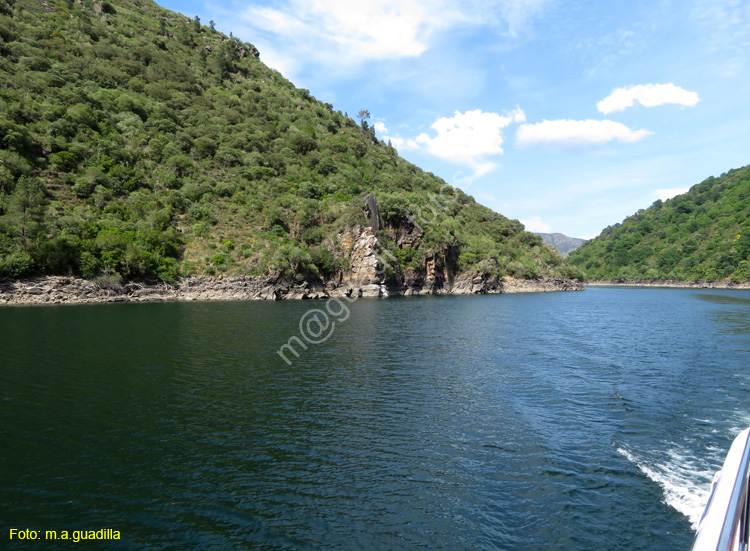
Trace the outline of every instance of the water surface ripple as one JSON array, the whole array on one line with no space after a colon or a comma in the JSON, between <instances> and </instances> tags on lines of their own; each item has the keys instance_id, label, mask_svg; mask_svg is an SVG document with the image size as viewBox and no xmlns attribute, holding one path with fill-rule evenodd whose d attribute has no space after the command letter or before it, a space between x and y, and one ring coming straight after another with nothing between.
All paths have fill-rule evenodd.
<instances>
[{"instance_id":1,"label":"water surface ripple","mask_svg":"<svg viewBox=\"0 0 750 551\"><path fill-rule=\"evenodd\" d=\"M105 543L111 549L485 549L644 550L687 549L712 476L735 433L750 423L749 379L750 335L750 293L669 289L593 289L580 293L470 297L427 297L356 301L325 343L309 347L289 367L275 352L298 331L301 315L323 303L290 302L121 304L0 309L0 522L6 542L9 528L45 530L119 529L123 539ZM41 548L40 544L15 543L14 548Z\"/></svg>"}]
</instances>

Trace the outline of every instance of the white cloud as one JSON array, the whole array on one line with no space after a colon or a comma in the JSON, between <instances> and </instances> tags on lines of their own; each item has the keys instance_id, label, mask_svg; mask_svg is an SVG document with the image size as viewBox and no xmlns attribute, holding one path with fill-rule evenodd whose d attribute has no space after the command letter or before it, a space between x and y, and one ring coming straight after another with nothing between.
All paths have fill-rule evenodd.
<instances>
[{"instance_id":1,"label":"white cloud","mask_svg":"<svg viewBox=\"0 0 750 551\"><path fill-rule=\"evenodd\" d=\"M526 231L533 232L546 233L550 233L550 226L542 222L539 216L534 216L527 219L521 219L520 221L525 227Z\"/></svg>"},{"instance_id":2,"label":"white cloud","mask_svg":"<svg viewBox=\"0 0 750 551\"><path fill-rule=\"evenodd\" d=\"M421 55L427 47L425 39L431 32L431 20L421 4L413 0L404 0L397 2L390 0L373 0L366 2L351 2L347 0L318 0L311 2L300 0L291 0L278 7L249 7L242 16L251 26L286 38L298 46L304 43L315 45L310 53L332 49L359 58L383 58Z\"/></svg>"},{"instance_id":3,"label":"white cloud","mask_svg":"<svg viewBox=\"0 0 750 551\"><path fill-rule=\"evenodd\" d=\"M700 100L697 92L688 91L672 83L667 84L648 84L619 88L615 89L610 95L597 103L597 109L604 114L620 111L633 106L636 101L647 108L667 104L677 104L685 106L693 106Z\"/></svg>"},{"instance_id":4,"label":"white cloud","mask_svg":"<svg viewBox=\"0 0 750 551\"><path fill-rule=\"evenodd\" d=\"M262 60L264 64L284 75L290 75L295 71L298 64L297 60L268 48L262 48Z\"/></svg>"},{"instance_id":5,"label":"white cloud","mask_svg":"<svg viewBox=\"0 0 750 551\"><path fill-rule=\"evenodd\" d=\"M648 130L633 130L621 123L608 120L544 120L539 123L521 125L517 131L516 136L517 142L522 145L531 145L541 143L561 143L573 145L596 145L605 143L611 140L616 140L627 143L635 142L651 134Z\"/></svg>"},{"instance_id":6,"label":"white cloud","mask_svg":"<svg viewBox=\"0 0 750 551\"><path fill-rule=\"evenodd\" d=\"M419 145L415 141L411 139L407 139L400 137L393 137L384 135L382 139L387 142L390 141L392 146L399 151L410 150L414 150L419 149Z\"/></svg>"},{"instance_id":7,"label":"white cloud","mask_svg":"<svg viewBox=\"0 0 750 551\"><path fill-rule=\"evenodd\" d=\"M380 139L386 142L390 142L393 147L400 151L407 150L412 150L419 149L419 143L418 145L414 139L406 139L399 136L391 136L385 122L381 121L377 121L373 125Z\"/></svg>"},{"instance_id":8,"label":"white cloud","mask_svg":"<svg viewBox=\"0 0 750 551\"><path fill-rule=\"evenodd\" d=\"M262 59L278 69L294 69L303 61L308 64L335 63L330 69L359 65L371 59L389 59L420 56L432 45L437 43L436 34L455 27L488 27L503 35L514 37L524 33L531 23L553 0L464 0L459 3L449 0L369 0L361 2L346 0L279 0L263 5L250 5L234 0L235 9L213 15L223 21L223 26L243 35L257 45L261 45Z\"/></svg>"},{"instance_id":9,"label":"white cloud","mask_svg":"<svg viewBox=\"0 0 750 551\"><path fill-rule=\"evenodd\" d=\"M416 137L416 142L425 147L430 154L452 161L470 165L475 171L474 178L487 173L496 167L494 163L487 161L486 157L504 154L502 146L504 139L502 130L513 122L525 122L525 114L519 107L503 116L497 113L485 113L478 109L464 112L455 111L453 118L441 117L430 126L438 135L433 138L425 132Z\"/></svg>"},{"instance_id":10,"label":"white cloud","mask_svg":"<svg viewBox=\"0 0 750 551\"><path fill-rule=\"evenodd\" d=\"M687 192L690 188L664 188L655 190L653 195L659 199L665 201L672 198L676 196Z\"/></svg>"}]
</instances>

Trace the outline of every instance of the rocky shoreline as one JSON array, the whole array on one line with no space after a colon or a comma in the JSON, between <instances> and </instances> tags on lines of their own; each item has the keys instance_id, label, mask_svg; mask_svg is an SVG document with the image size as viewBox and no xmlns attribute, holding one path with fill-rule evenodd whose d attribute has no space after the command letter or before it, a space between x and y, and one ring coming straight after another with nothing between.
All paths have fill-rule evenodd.
<instances>
[{"instance_id":1,"label":"rocky shoreline","mask_svg":"<svg viewBox=\"0 0 750 551\"><path fill-rule=\"evenodd\" d=\"M18 280L0 279L0 305L67 304L121 302L272 300L295 299L325 299L333 297L377 297L449 294L457 295L573 291L586 290L581 281L556 278L542 278L531 280L495 276L480 272L458 272L459 250L455 244L427 254L422 265L402 267L398 259L379 245L377 231L386 230L374 197L368 194L365 199L365 213L369 226L357 224L335 235L339 246L345 253L348 268L325 280L315 276L273 274L262 276L194 276L183 278L176 286L161 282L133 281L124 283L102 276L95 280L87 280L71 276L47 276ZM409 223L403 227L391 228L391 236L400 250L404 247L418 248L424 232L419 226Z\"/></svg>"},{"instance_id":2,"label":"rocky shoreline","mask_svg":"<svg viewBox=\"0 0 750 551\"><path fill-rule=\"evenodd\" d=\"M690 282L674 280L590 280L584 282L588 286L608 286L631 287L671 288L711 289L750 290L750 282L735 282L726 280L710 282L704 281L690 281Z\"/></svg>"},{"instance_id":3,"label":"rocky shoreline","mask_svg":"<svg viewBox=\"0 0 750 551\"><path fill-rule=\"evenodd\" d=\"M183 279L177 286L160 283L132 282L124 284L104 284L74 277L48 276L22 280L10 280L0 281L0 305L67 304L126 302L269 300L324 299L331 297L380 297L429 294L493 294L584 290L585 286L581 282L561 279L520 280L508 278L491 278L467 275L458 275L450 286L402 286L396 289L374 281L359 286L347 281L334 282L312 279L271 276L219 277L195 276Z\"/></svg>"}]
</instances>

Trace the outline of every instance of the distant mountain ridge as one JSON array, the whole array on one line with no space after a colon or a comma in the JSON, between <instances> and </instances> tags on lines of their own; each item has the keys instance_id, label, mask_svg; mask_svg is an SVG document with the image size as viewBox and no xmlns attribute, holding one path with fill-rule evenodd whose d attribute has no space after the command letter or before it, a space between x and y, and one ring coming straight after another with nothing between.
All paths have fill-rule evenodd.
<instances>
[{"instance_id":1,"label":"distant mountain ridge","mask_svg":"<svg viewBox=\"0 0 750 551\"><path fill-rule=\"evenodd\" d=\"M570 253L572 251L581 246L585 241L585 239L570 237L560 233L542 233L538 232L536 233L542 237L543 242L555 248L563 257L567 257Z\"/></svg>"}]
</instances>

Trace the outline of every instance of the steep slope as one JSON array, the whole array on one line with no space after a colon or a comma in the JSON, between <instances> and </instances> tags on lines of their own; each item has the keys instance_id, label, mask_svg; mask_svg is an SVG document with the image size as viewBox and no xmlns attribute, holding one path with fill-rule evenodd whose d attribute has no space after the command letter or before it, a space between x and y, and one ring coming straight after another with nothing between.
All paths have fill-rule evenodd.
<instances>
[{"instance_id":1,"label":"steep slope","mask_svg":"<svg viewBox=\"0 0 750 551\"><path fill-rule=\"evenodd\" d=\"M476 203L472 198L400 158L394 148L378 140L365 117L359 123L298 88L262 63L255 47L146 0L95 2L88 0L0 0L0 277L24 277L36 274L76 275L109 283L153 277L172 283L184 275L279 275L330 280L350 278L365 264L397 285L435 286L461 273L492 277L533 278L570 275L561 258L543 245L540 237L523 231L523 226ZM366 255L354 258L355 246L370 232ZM365 200L369 194L377 216L368 222Z\"/></svg>"},{"instance_id":2,"label":"steep slope","mask_svg":"<svg viewBox=\"0 0 750 551\"><path fill-rule=\"evenodd\" d=\"M595 239L586 243L570 255L568 262L582 269L588 279L614 280L657 279L718 281L716 280L750 281L750 165L706 180L694 186L686 193L664 202L658 200L648 209L640 211L619 224L607 228Z\"/></svg>"},{"instance_id":3,"label":"steep slope","mask_svg":"<svg viewBox=\"0 0 750 551\"><path fill-rule=\"evenodd\" d=\"M543 242L555 248L563 257L567 257L572 251L579 247L584 243L584 239L570 237L560 233L537 233L542 237Z\"/></svg>"}]
</instances>

